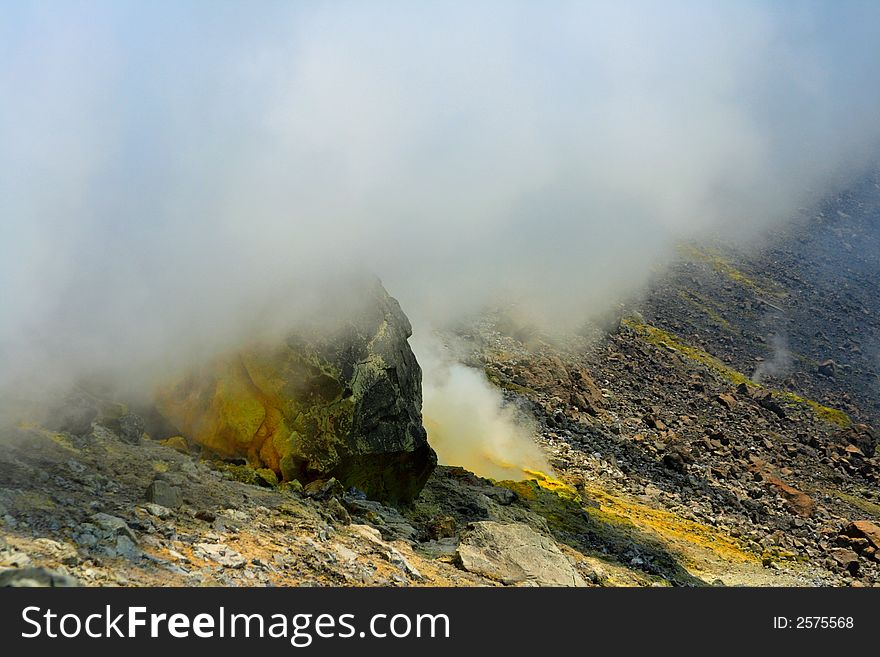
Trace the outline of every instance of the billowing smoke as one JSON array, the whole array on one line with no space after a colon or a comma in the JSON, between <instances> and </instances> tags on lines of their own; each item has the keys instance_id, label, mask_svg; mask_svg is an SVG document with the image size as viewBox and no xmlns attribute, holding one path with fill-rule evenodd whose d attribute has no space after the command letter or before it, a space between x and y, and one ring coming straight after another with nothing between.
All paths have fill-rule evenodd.
<instances>
[{"instance_id":1,"label":"billowing smoke","mask_svg":"<svg viewBox=\"0 0 880 657\"><path fill-rule=\"evenodd\" d=\"M436 341L423 337L415 343L424 372L423 385L423 416L430 444L434 447L441 463L462 466L481 475L499 480L521 480L527 471L552 472L548 462L536 443L528 426L518 417L514 408L505 404L500 392L488 382L482 371L463 365Z\"/></svg>"},{"instance_id":2,"label":"billowing smoke","mask_svg":"<svg viewBox=\"0 0 880 657\"><path fill-rule=\"evenodd\" d=\"M792 354L789 348L787 334L783 333L777 333L772 335L770 339L771 353L771 357L760 362L756 368L751 378L756 383L763 383L768 377L775 378L784 377L792 371L793 359Z\"/></svg>"},{"instance_id":3,"label":"billowing smoke","mask_svg":"<svg viewBox=\"0 0 880 657\"><path fill-rule=\"evenodd\" d=\"M514 300L543 325L577 321L642 285L678 240L708 231L746 238L864 171L873 161L880 133L879 3L669 2L222 3L10 2L0 5L0 386L21 393L27 381L38 389L104 370L125 381L150 381L171 366L312 313L321 288L360 267L376 272L414 320L417 330L499 300ZM451 370L449 377L470 386L467 375Z\"/></svg>"},{"instance_id":4,"label":"billowing smoke","mask_svg":"<svg viewBox=\"0 0 880 657\"><path fill-rule=\"evenodd\" d=\"M759 323L761 333L766 336L766 343L769 348L769 356L760 361L752 374L751 379L757 383L764 383L768 378L779 379L784 377L791 373L794 368L794 357L789 346L789 333L791 321L783 309L764 300L765 312Z\"/></svg>"}]
</instances>

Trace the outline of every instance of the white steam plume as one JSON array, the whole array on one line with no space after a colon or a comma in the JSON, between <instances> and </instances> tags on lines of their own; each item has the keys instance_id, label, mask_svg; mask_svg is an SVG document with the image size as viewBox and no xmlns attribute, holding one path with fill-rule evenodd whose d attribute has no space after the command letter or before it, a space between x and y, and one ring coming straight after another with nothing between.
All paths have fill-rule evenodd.
<instances>
[{"instance_id":1,"label":"white steam plume","mask_svg":"<svg viewBox=\"0 0 880 657\"><path fill-rule=\"evenodd\" d=\"M771 358L760 362L756 368L751 378L756 383L762 383L768 377L779 378L787 375L792 371L793 359L788 342L788 338L786 333L779 332L771 335L771 343L772 351Z\"/></svg>"},{"instance_id":2,"label":"white steam plume","mask_svg":"<svg viewBox=\"0 0 880 657\"><path fill-rule=\"evenodd\" d=\"M498 480L521 480L529 470L551 474L551 468L544 454L534 441L533 432L518 418L513 407L505 405L500 391L489 383L482 371L461 364L436 341L423 337L414 342L424 371L423 384L423 416L430 444L434 447L441 463L462 466L478 474Z\"/></svg>"}]
</instances>

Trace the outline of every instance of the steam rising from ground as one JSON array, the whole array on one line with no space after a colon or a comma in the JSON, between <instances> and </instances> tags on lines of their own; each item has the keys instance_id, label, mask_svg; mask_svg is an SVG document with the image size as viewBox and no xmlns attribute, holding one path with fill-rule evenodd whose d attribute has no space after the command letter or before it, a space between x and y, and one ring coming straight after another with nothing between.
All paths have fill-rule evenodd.
<instances>
[{"instance_id":1,"label":"steam rising from ground","mask_svg":"<svg viewBox=\"0 0 880 657\"><path fill-rule=\"evenodd\" d=\"M276 330L314 311L320 288L358 267L376 272L420 328L494 301L515 300L545 326L579 320L642 285L677 240L712 230L748 237L859 173L876 152L880 111L880 3L669 2L521 3L193 3L3 2L0 13L0 389L67 383L98 369L126 382L150 382L175 366L262 330ZM449 379L474 388L470 376L452 368ZM490 428L506 421L503 414L482 419Z\"/></svg>"},{"instance_id":2,"label":"steam rising from ground","mask_svg":"<svg viewBox=\"0 0 880 657\"><path fill-rule=\"evenodd\" d=\"M787 335L784 333L777 333L771 336L771 342L772 352L770 360L761 361L756 368L751 378L755 383L762 383L766 377L771 377L776 378L784 376L791 372L793 363L793 358L789 348Z\"/></svg>"},{"instance_id":3,"label":"steam rising from ground","mask_svg":"<svg viewBox=\"0 0 880 657\"><path fill-rule=\"evenodd\" d=\"M515 409L505 405L499 390L491 385L481 371L461 364L444 353L439 345L421 340L417 351L424 370L423 389L423 416L430 444L434 447L441 463L461 466L478 474L498 480L521 480L526 470L550 473L551 469L544 455L534 441L531 431L517 419Z\"/></svg>"}]
</instances>

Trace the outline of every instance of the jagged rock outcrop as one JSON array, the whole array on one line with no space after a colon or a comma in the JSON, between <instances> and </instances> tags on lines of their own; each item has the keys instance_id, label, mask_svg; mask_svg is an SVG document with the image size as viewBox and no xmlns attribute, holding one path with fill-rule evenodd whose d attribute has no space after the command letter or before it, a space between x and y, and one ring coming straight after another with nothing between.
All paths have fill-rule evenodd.
<instances>
[{"instance_id":1,"label":"jagged rock outcrop","mask_svg":"<svg viewBox=\"0 0 880 657\"><path fill-rule=\"evenodd\" d=\"M393 502L411 500L420 490L436 464L436 455L428 443L421 416L421 371L407 340L411 333L411 325L397 303L376 280L358 290L359 304L332 328L301 329L275 344L250 347L220 358L158 393L157 409L178 433L224 457L245 457L252 466L272 469L283 481L298 480L303 483L334 476L346 486L359 488L371 497Z\"/></svg>"}]
</instances>

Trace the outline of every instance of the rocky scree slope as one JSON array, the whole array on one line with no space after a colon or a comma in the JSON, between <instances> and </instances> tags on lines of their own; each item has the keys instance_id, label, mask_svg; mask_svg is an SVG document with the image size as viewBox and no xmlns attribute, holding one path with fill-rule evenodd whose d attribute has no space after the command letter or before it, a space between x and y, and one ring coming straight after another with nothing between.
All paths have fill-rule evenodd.
<instances>
[{"instance_id":1,"label":"rocky scree slope","mask_svg":"<svg viewBox=\"0 0 880 657\"><path fill-rule=\"evenodd\" d=\"M718 244L685 246L681 258L638 305L649 323L680 337L685 342L703 350L746 375L845 412L854 422L876 425L880 414L880 176L873 174L857 185L824 201L819 206L801 210L800 216L786 226L769 232L747 250Z\"/></svg>"}]
</instances>

